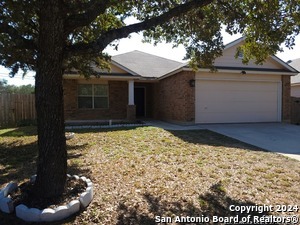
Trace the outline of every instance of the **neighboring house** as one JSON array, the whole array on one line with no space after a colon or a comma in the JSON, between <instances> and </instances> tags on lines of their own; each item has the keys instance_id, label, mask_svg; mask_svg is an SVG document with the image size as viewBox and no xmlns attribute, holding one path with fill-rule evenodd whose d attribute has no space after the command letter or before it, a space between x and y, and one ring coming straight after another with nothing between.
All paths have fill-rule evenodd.
<instances>
[{"instance_id":1,"label":"neighboring house","mask_svg":"<svg viewBox=\"0 0 300 225\"><path fill-rule=\"evenodd\" d=\"M295 76L291 77L291 96L294 97L300 97L300 73ZM300 58L293 60L291 60L288 62L290 66L291 66L299 71L300 71Z\"/></svg>"},{"instance_id":2,"label":"neighboring house","mask_svg":"<svg viewBox=\"0 0 300 225\"><path fill-rule=\"evenodd\" d=\"M185 64L138 51L130 52L112 57L110 73L99 70L94 70L98 77L87 80L77 74L64 74L65 116L66 120L95 120L124 119L133 120L137 118L150 118L180 123L229 123L252 122L277 122L290 120L290 76L298 74L296 70L275 56L269 57L263 65L257 65L251 62L245 66L240 58L235 58L236 47L243 43L242 38L228 44L225 48L222 56L216 59L214 64L218 72L212 72L208 69L202 68L195 72Z\"/></svg>"},{"instance_id":3,"label":"neighboring house","mask_svg":"<svg viewBox=\"0 0 300 225\"><path fill-rule=\"evenodd\" d=\"M299 73L295 76L291 77L291 119L291 123L300 125L300 105L299 101L300 95L300 73ZM296 59L288 61L289 65L298 70L299 72L300 68L300 58Z\"/></svg>"}]
</instances>

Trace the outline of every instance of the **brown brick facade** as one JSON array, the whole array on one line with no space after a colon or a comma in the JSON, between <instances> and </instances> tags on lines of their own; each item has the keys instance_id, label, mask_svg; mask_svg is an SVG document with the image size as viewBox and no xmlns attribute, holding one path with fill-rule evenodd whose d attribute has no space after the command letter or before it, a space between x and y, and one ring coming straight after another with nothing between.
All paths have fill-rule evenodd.
<instances>
[{"instance_id":1,"label":"brown brick facade","mask_svg":"<svg viewBox=\"0 0 300 225\"><path fill-rule=\"evenodd\" d=\"M195 79L195 72L189 71L183 71L154 83L135 82L135 87L144 87L146 96L145 100L145 117L173 122L186 123L194 123L195 119L195 87L190 87L190 80ZM135 107L128 108L128 81L108 81L109 89L109 109L78 109L78 101L77 96L78 80L74 79L66 79L64 82L64 88L65 116L66 120L96 120L119 119L128 119L133 120ZM290 76L282 76L282 121L289 122L290 120L290 107L291 103L290 92Z\"/></svg>"},{"instance_id":2,"label":"brown brick facade","mask_svg":"<svg viewBox=\"0 0 300 225\"><path fill-rule=\"evenodd\" d=\"M65 119L70 119L76 116L77 108L77 80L69 79L65 79L63 80L64 94L64 103Z\"/></svg>"},{"instance_id":3,"label":"brown brick facade","mask_svg":"<svg viewBox=\"0 0 300 225\"><path fill-rule=\"evenodd\" d=\"M64 92L65 114L65 120L95 120L118 119L127 119L128 90L128 85L127 81L108 81L109 91L109 109L78 109L78 101L77 96L78 80L72 79L64 79Z\"/></svg>"},{"instance_id":4,"label":"brown brick facade","mask_svg":"<svg viewBox=\"0 0 300 225\"><path fill-rule=\"evenodd\" d=\"M285 122L290 122L291 110L291 89L290 76L282 76L282 121Z\"/></svg>"},{"instance_id":5,"label":"brown brick facade","mask_svg":"<svg viewBox=\"0 0 300 225\"><path fill-rule=\"evenodd\" d=\"M195 87L191 87L189 83L190 80L195 79L195 73L191 71L183 71L176 74L166 78L162 80L154 86L154 118L169 121L176 122L180 122L187 123L194 122L195 118Z\"/></svg>"},{"instance_id":6,"label":"brown brick facade","mask_svg":"<svg viewBox=\"0 0 300 225\"><path fill-rule=\"evenodd\" d=\"M136 117L136 106L134 105L127 105L127 120L130 121L135 121Z\"/></svg>"}]
</instances>

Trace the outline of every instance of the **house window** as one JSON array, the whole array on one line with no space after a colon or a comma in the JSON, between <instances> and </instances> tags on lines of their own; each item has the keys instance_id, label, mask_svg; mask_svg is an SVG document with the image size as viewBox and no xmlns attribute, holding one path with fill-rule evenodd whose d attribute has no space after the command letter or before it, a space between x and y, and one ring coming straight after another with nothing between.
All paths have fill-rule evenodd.
<instances>
[{"instance_id":1,"label":"house window","mask_svg":"<svg viewBox=\"0 0 300 225\"><path fill-rule=\"evenodd\" d=\"M243 59L244 55L242 50L239 50L238 53L238 57L239 59Z\"/></svg>"},{"instance_id":2,"label":"house window","mask_svg":"<svg viewBox=\"0 0 300 225\"><path fill-rule=\"evenodd\" d=\"M82 84L78 85L78 108L87 109L95 109L108 108L108 85L106 84Z\"/></svg>"}]
</instances>

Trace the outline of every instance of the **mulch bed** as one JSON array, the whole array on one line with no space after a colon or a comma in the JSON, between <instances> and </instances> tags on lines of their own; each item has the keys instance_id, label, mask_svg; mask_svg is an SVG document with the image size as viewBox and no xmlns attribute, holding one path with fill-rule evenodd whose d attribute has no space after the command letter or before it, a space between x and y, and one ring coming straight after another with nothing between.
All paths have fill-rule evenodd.
<instances>
[{"instance_id":1,"label":"mulch bed","mask_svg":"<svg viewBox=\"0 0 300 225\"><path fill-rule=\"evenodd\" d=\"M46 208L51 208L53 209L59 206L68 204L70 202L79 198L80 194L86 190L86 183L80 179L76 180L75 178L67 178L65 189L61 197L55 198L40 198L34 195L34 184L29 182L25 182L20 185L16 192L11 194L11 197L15 206L23 204L30 208L36 208L42 210Z\"/></svg>"}]
</instances>

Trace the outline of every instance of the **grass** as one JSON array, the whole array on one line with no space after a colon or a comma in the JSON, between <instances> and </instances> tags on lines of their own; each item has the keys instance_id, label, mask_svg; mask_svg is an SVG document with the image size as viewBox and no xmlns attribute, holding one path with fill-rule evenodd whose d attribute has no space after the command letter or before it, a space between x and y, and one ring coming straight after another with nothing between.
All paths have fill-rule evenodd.
<instances>
[{"instance_id":1,"label":"grass","mask_svg":"<svg viewBox=\"0 0 300 225\"><path fill-rule=\"evenodd\" d=\"M236 215L228 210L230 205L275 205L279 204L300 206L300 172L299 161L266 151L206 130L186 131L166 131L162 129L151 127L102 130L81 130L75 134L75 138L68 141L68 157L69 173L88 176L95 184L95 196L90 206L83 212L65 221L53 224L113 224L118 225L125 224L155 224L155 216L199 216L203 215L211 217L215 215L224 216ZM34 128L12 129L0 130L0 187L11 180L23 181L35 172L35 160L37 156L36 139ZM0 224L22 224L22 222L11 216L0 213ZM251 211L252 215L266 215L271 212L260 213ZM289 214L299 215L298 211Z\"/></svg>"}]
</instances>

